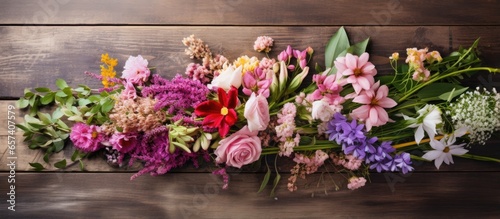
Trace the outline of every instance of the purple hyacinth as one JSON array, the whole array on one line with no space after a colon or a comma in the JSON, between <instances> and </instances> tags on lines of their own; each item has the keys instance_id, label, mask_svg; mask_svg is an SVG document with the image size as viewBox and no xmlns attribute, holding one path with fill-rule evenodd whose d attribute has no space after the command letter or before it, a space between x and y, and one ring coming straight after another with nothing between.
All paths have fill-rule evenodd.
<instances>
[{"instance_id":1,"label":"purple hyacinth","mask_svg":"<svg viewBox=\"0 0 500 219\"><path fill-rule=\"evenodd\" d=\"M412 164L411 160L410 155L409 153L403 152L404 153L397 154L394 158L393 166L394 165L399 170L400 170L405 174L409 172L414 170L414 168L410 165Z\"/></svg>"},{"instance_id":2,"label":"purple hyacinth","mask_svg":"<svg viewBox=\"0 0 500 219\"><path fill-rule=\"evenodd\" d=\"M327 129L325 132L329 137L330 142L335 140L337 144L341 145L342 143L343 138L342 137L344 133L342 132L344 131L342 127L343 124L347 123L347 118L340 113L336 112L338 113L335 113L333 119L327 123Z\"/></svg>"},{"instance_id":3,"label":"purple hyacinth","mask_svg":"<svg viewBox=\"0 0 500 219\"><path fill-rule=\"evenodd\" d=\"M345 154L351 154L355 157L359 159L363 159L368 155L375 153L376 151L374 144L378 139L379 138L373 137L372 138L356 139L357 140L352 143L354 144L346 145L344 149L344 143L343 146L343 150Z\"/></svg>"},{"instance_id":4,"label":"purple hyacinth","mask_svg":"<svg viewBox=\"0 0 500 219\"><path fill-rule=\"evenodd\" d=\"M363 141L366 137L364 132L363 131L364 127L363 123L358 125L356 120L352 120L351 123L345 122L346 123L341 123L341 125L343 132L341 136L342 140L345 144L350 145L354 144L355 142L359 142Z\"/></svg>"}]
</instances>

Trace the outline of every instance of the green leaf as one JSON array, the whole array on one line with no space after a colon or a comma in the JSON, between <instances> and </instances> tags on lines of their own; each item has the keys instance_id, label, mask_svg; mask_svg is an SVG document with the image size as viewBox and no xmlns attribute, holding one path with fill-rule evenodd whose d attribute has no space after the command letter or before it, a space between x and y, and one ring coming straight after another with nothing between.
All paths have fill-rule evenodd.
<instances>
[{"instance_id":1,"label":"green leaf","mask_svg":"<svg viewBox=\"0 0 500 219\"><path fill-rule=\"evenodd\" d=\"M56 123L59 127L60 128L66 130L64 131L71 129L61 120L57 120Z\"/></svg>"},{"instance_id":2,"label":"green leaf","mask_svg":"<svg viewBox=\"0 0 500 219\"><path fill-rule=\"evenodd\" d=\"M43 93L49 92L52 91L48 88L44 87L37 87L39 88L35 88L35 91Z\"/></svg>"},{"instance_id":3,"label":"green leaf","mask_svg":"<svg viewBox=\"0 0 500 219\"><path fill-rule=\"evenodd\" d=\"M33 167L35 171L41 171L41 170L45 169L42 164L38 163L29 163L30 166Z\"/></svg>"},{"instance_id":4,"label":"green leaf","mask_svg":"<svg viewBox=\"0 0 500 219\"><path fill-rule=\"evenodd\" d=\"M22 124L16 124L16 128L17 127L24 131L25 132L32 132L32 130Z\"/></svg>"},{"instance_id":5,"label":"green leaf","mask_svg":"<svg viewBox=\"0 0 500 219\"><path fill-rule=\"evenodd\" d=\"M278 185L281 178L281 176L277 171L277 174L274 180L274 185L272 190L271 191L271 196L274 196L275 192L275 190L277 186Z\"/></svg>"},{"instance_id":6,"label":"green leaf","mask_svg":"<svg viewBox=\"0 0 500 219\"><path fill-rule=\"evenodd\" d=\"M59 169L63 169L66 168L66 159L64 159L54 164L54 168L55 167Z\"/></svg>"},{"instance_id":7,"label":"green leaf","mask_svg":"<svg viewBox=\"0 0 500 219\"><path fill-rule=\"evenodd\" d=\"M42 121L44 125L47 125L52 124L52 120L50 115L47 113L38 112L37 115L41 121Z\"/></svg>"},{"instance_id":8,"label":"green leaf","mask_svg":"<svg viewBox=\"0 0 500 219\"><path fill-rule=\"evenodd\" d=\"M93 102L89 101L91 100L85 99L79 99L78 101L78 105L81 106L85 106Z\"/></svg>"},{"instance_id":9,"label":"green leaf","mask_svg":"<svg viewBox=\"0 0 500 219\"><path fill-rule=\"evenodd\" d=\"M62 139L58 138L54 140L53 141L54 147L55 147L54 151L56 152L60 152L64 147L64 141Z\"/></svg>"},{"instance_id":10,"label":"green leaf","mask_svg":"<svg viewBox=\"0 0 500 219\"><path fill-rule=\"evenodd\" d=\"M57 108L52 114L52 118L55 120L57 120L61 118L64 114L62 113L60 108Z\"/></svg>"},{"instance_id":11,"label":"green leaf","mask_svg":"<svg viewBox=\"0 0 500 219\"><path fill-rule=\"evenodd\" d=\"M363 41L355 44L356 45L351 46L339 54L338 57L342 57L346 55L347 53L351 53L351 54L359 56L365 52L369 41L369 38L368 38Z\"/></svg>"},{"instance_id":12,"label":"green leaf","mask_svg":"<svg viewBox=\"0 0 500 219\"><path fill-rule=\"evenodd\" d=\"M29 105L33 107L35 105L36 97L38 96L34 95L30 98L29 103Z\"/></svg>"},{"instance_id":13,"label":"green leaf","mask_svg":"<svg viewBox=\"0 0 500 219\"><path fill-rule=\"evenodd\" d=\"M24 95L25 99L29 99L33 96L36 95L32 92L31 91L31 90L27 88L25 88L24 91Z\"/></svg>"},{"instance_id":14,"label":"green leaf","mask_svg":"<svg viewBox=\"0 0 500 219\"><path fill-rule=\"evenodd\" d=\"M60 90L61 91L57 91L55 95L58 97L67 97L68 95L62 91Z\"/></svg>"},{"instance_id":15,"label":"green leaf","mask_svg":"<svg viewBox=\"0 0 500 219\"><path fill-rule=\"evenodd\" d=\"M17 102L17 107L22 109L27 107L29 104L29 100L28 100L24 98L20 98Z\"/></svg>"},{"instance_id":16,"label":"green leaf","mask_svg":"<svg viewBox=\"0 0 500 219\"><path fill-rule=\"evenodd\" d=\"M82 171L86 170L84 168L84 164L82 160L80 158L79 162L79 166L81 171Z\"/></svg>"},{"instance_id":17,"label":"green leaf","mask_svg":"<svg viewBox=\"0 0 500 219\"><path fill-rule=\"evenodd\" d=\"M108 113L112 109L114 105L114 101L111 99L107 99L104 103L103 105L102 103L101 112L104 113Z\"/></svg>"},{"instance_id":18,"label":"green leaf","mask_svg":"<svg viewBox=\"0 0 500 219\"><path fill-rule=\"evenodd\" d=\"M68 96L73 96L72 89L69 87L65 87L65 88L61 90Z\"/></svg>"},{"instance_id":19,"label":"green leaf","mask_svg":"<svg viewBox=\"0 0 500 219\"><path fill-rule=\"evenodd\" d=\"M260 188L257 193L258 193L262 192L268 183L271 175L271 171L268 165L267 167L267 171L261 184Z\"/></svg>"},{"instance_id":20,"label":"green leaf","mask_svg":"<svg viewBox=\"0 0 500 219\"><path fill-rule=\"evenodd\" d=\"M328 43L325 50L325 64L326 68L334 68L334 62L340 53L350 47L349 40L346 32L344 28L342 26L331 38Z\"/></svg>"},{"instance_id":21,"label":"green leaf","mask_svg":"<svg viewBox=\"0 0 500 219\"><path fill-rule=\"evenodd\" d=\"M457 90L453 90L449 92L444 93L440 95L439 96L440 99L448 102L452 99L461 94L469 89L468 87L465 87Z\"/></svg>"},{"instance_id":22,"label":"green leaf","mask_svg":"<svg viewBox=\"0 0 500 219\"><path fill-rule=\"evenodd\" d=\"M47 126L42 124L36 123L28 123L28 125L36 129L40 129L45 127Z\"/></svg>"},{"instance_id":23,"label":"green leaf","mask_svg":"<svg viewBox=\"0 0 500 219\"><path fill-rule=\"evenodd\" d=\"M99 102L101 98L101 96L97 95L91 95L93 96L89 96L88 99L89 100L92 102Z\"/></svg>"},{"instance_id":24,"label":"green leaf","mask_svg":"<svg viewBox=\"0 0 500 219\"><path fill-rule=\"evenodd\" d=\"M78 159L79 152L80 151L76 150L72 153L74 154L71 156L71 161L76 161L77 157Z\"/></svg>"},{"instance_id":25,"label":"green leaf","mask_svg":"<svg viewBox=\"0 0 500 219\"><path fill-rule=\"evenodd\" d=\"M465 87L456 84L450 83L433 83L428 85L423 88L416 94L418 98L423 99L428 99L437 100L442 99L438 96L451 92L453 90L461 90ZM448 96L445 97L448 98Z\"/></svg>"},{"instance_id":26,"label":"green leaf","mask_svg":"<svg viewBox=\"0 0 500 219\"><path fill-rule=\"evenodd\" d=\"M43 160L47 163L49 162L49 156L53 153L49 152L51 153L45 153L44 158L43 156Z\"/></svg>"},{"instance_id":27,"label":"green leaf","mask_svg":"<svg viewBox=\"0 0 500 219\"><path fill-rule=\"evenodd\" d=\"M56 80L56 85L59 89L63 90L64 88L68 87L67 83L62 79L61 80L60 78Z\"/></svg>"},{"instance_id":28,"label":"green leaf","mask_svg":"<svg viewBox=\"0 0 500 219\"><path fill-rule=\"evenodd\" d=\"M49 93L46 94L46 95L41 98L40 102L44 105L46 105L54 101L55 95L55 93L53 92Z\"/></svg>"}]
</instances>

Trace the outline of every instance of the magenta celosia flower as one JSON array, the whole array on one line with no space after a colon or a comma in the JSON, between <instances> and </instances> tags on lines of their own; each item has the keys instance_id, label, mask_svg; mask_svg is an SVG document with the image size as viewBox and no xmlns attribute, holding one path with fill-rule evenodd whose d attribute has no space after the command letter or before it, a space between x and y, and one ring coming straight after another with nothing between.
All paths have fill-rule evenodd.
<instances>
[{"instance_id":1,"label":"magenta celosia flower","mask_svg":"<svg viewBox=\"0 0 500 219\"><path fill-rule=\"evenodd\" d=\"M387 97L388 93L388 87L385 85L380 86L380 80L369 89L370 90L365 90L352 100L356 103L364 104L364 105L352 111L351 115L354 119L358 119L364 121L366 126L368 132L372 126L378 126L386 124L389 120L388 115L384 108L391 108L397 105L395 101Z\"/></svg>"},{"instance_id":2,"label":"magenta celosia flower","mask_svg":"<svg viewBox=\"0 0 500 219\"><path fill-rule=\"evenodd\" d=\"M92 152L96 151L101 148L100 142L104 141L104 137L101 132L100 127L93 125L88 125L84 123L76 123L71 129L70 138L76 148L81 151L86 152Z\"/></svg>"},{"instance_id":3,"label":"magenta celosia flower","mask_svg":"<svg viewBox=\"0 0 500 219\"><path fill-rule=\"evenodd\" d=\"M123 78L135 85L141 85L147 80L150 75L150 71L148 67L148 61L145 59L140 55L136 57L130 56L126 62L124 67L124 71L122 73L122 78Z\"/></svg>"},{"instance_id":4,"label":"magenta celosia flower","mask_svg":"<svg viewBox=\"0 0 500 219\"><path fill-rule=\"evenodd\" d=\"M374 65L370 62L368 62L369 54L365 52L359 57L348 53L345 57L338 57L334 63L337 70L337 74L342 74L343 76L347 76L347 83L351 83L357 94L359 94L363 89L366 90L370 89L370 88L374 82L374 76L378 73Z\"/></svg>"}]
</instances>

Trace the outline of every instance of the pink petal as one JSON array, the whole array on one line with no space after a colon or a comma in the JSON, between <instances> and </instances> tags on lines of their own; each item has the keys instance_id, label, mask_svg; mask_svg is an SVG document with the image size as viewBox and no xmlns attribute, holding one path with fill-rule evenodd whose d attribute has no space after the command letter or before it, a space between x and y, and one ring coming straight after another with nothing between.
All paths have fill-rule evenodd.
<instances>
[{"instance_id":1,"label":"pink petal","mask_svg":"<svg viewBox=\"0 0 500 219\"><path fill-rule=\"evenodd\" d=\"M365 53L362 54L359 58L357 64L358 64L357 66L361 67L365 65L368 62L369 58L369 54L365 52Z\"/></svg>"},{"instance_id":2,"label":"pink petal","mask_svg":"<svg viewBox=\"0 0 500 219\"><path fill-rule=\"evenodd\" d=\"M365 90L369 90L372 84L367 77L357 77L357 83Z\"/></svg>"},{"instance_id":3,"label":"pink petal","mask_svg":"<svg viewBox=\"0 0 500 219\"><path fill-rule=\"evenodd\" d=\"M372 100L372 98L371 98L366 95L362 95L364 94L358 96L353 99L353 102L363 104L370 104Z\"/></svg>"},{"instance_id":4,"label":"pink petal","mask_svg":"<svg viewBox=\"0 0 500 219\"><path fill-rule=\"evenodd\" d=\"M372 124L377 124L379 120L378 112L375 107L371 107L369 112L369 116L368 121L369 119Z\"/></svg>"},{"instance_id":5,"label":"pink petal","mask_svg":"<svg viewBox=\"0 0 500 219\"><path fill-rule=\"evenodd\" d=\"M377 126L385 124L389 119L387 112L381 107L377 106L373 107L376 109L378 114L379 120L379 124L377 124ZM381 123L383 124L380 124Z\"/></svg>"},{"instance_id":6,"label":"pink petal","mask_svg":"<svg viewBox=\"0 0 500 219\"><path fill-rule=\"evenodd\" d=\"M380 100L378 100L378 105L384 108L391 108L397 105L397 103L393 100L389 98L384 98Z\"/></svg>"},{"instance_id":7,"label":"pink petal","mask_svg":"<svg viewBox=\"0 0 500 219\"><path fill-rule=\"evenodd\" d=\"M364 105L362 106L357 108L352 111L350 115L355 119L364 119L368 118L369 110L370 110L370 106L368 105Z\"/></svg>"},{"instance_id":8,"label":"pink petal","mask_svg":"<svg viewBox=\"0 0 500 219\"><path fill-rule=\"evenodd\" d=\"M346 57L346 66L350 69L352 70L357 68L357 57L352 55L352 54L347 53L345 57Z\"/></svg>"},{"instance_id":9,"label":"pink petal","mask_svg":"<svg viewBox=\"0 0 500 219\"><path fill-rule=\"evenodd\" d=\"M378 100L382 100L383 98L388 96L388 87L385 85L383 85L379 87L377 91L375 99L376 98Z\"/></svg>"}]
</instances>

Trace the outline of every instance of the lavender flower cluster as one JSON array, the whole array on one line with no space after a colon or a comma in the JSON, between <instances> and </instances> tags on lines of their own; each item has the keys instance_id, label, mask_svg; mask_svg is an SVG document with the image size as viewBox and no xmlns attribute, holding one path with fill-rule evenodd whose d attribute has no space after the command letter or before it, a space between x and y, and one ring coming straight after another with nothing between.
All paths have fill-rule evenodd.
<instances>
[{"instance_id":1,"label":"lavender flower cluster","mask_svg":"<svg viewBox=\"0 0 500 219\"><path fill-rule=\"evenodd\" d=\"M358 124L356 120L349 122L345 116L340 113L335 113L333 119L328 122L326 134L327 134L330 141L334 141L338 144L342 146L342 149L345 154L351 154L358 159L364 159L366 164L370 165L370 169L374 169L378 172L387 171L401 171L405 174L413 170L409 153L404 152L394 155L392 155L395 150L391 145L391 142L384 141L379 145L376 144L378 137L367 137L364 124Z\"/></svg>"}]
</instances>

